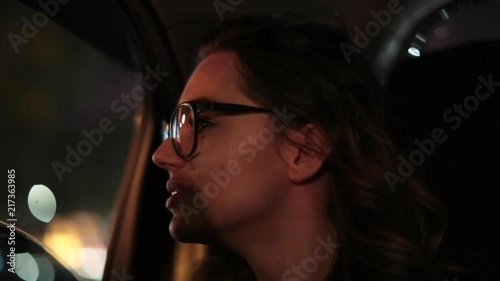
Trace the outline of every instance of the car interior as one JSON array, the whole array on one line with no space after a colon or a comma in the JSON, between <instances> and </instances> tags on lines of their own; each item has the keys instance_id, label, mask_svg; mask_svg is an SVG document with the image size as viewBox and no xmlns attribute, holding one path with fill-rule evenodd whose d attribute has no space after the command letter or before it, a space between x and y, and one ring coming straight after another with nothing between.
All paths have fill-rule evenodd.
<instances>
[{"instance_id":1,"label":"car interior","mask_svg":"<svg viewBox=\"0 0 500 281\"><path fill-rule=\"evenodd\" d=\"M241 15L275 14L288 10L310 11L323 16L342 15L354 46L359 38L358 30L365 31L369 38L368 45L358 48L386 94L388 130L405 155L421 149L415 142L432 139L434 129L442 130L446 136L446 141L434 144L433 149L424 153L425 159L413 164L416 172L446 205L449 213L449 225L440 254L443 264L450 264L443 280L478 281L497 280L500 275L500 210L498 184L500 180L500 117L499 113L500 73L500 2L495 0L355 0L323 1L170 0L63 1L7 0L0 4L3 40L1 44L2 84L6 87L2 104L4 169L15 168L18 179L16 193L18 237L35 242L28 252L39 253L46 251L56 270L44 275L39 257L33 254L40 270L38 275L13 275L0 265L0 280L186 280L195 265L207 252L203 245L177 243L169 235L170 212L165 208L167 173L154 165L150 157L162 141L162 125L169 117L194 67L197 48L204 36L224 23ZM41 184L49 187L57 200L57 209L44 222L29 203L30 185ZM399 3L401 9L375 32L366 32L366 26L377 21L376 12ZM9 250L3 240L11 231L3 225L0 232L0 252L3 259ZM148 80L155 84L141 96L134 95L134 87ZM1 190L0 195L7 199L7 190ZM72 274L62 273L65 266ZM7 219L0 219L7 226Z\"/></svg>"}]
</instances>

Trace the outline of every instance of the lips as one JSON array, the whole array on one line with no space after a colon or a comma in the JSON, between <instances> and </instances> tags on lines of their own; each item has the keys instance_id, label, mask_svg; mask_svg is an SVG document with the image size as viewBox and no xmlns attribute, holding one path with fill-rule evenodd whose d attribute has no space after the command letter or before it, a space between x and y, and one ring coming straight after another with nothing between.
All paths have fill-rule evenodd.
<instances>
[{"instance_id":1,"label":"lips","mask_svg":"<svg viewBox=\"0 0 500 281\"><path fill-rule=\"evenodd\" d=\"M187 197L191 198L190 193L193 193L193 190L180 183L180 182L173 179L169 179L171 180L167 181L166 186L167 191L171 193L170 197L167 199L166 206L169 210L175 207L179 204L181 199Z\"/></svg>"},{"instance_id":2,"label":"lips","mask_svg":"<svg viewBox=\"0 0 500 281\"><path fill-rule=\"evenodd\" d=\"M167 191L171 193L172 194L182 193L186 193L193 192L193 189L188 187L177 180L171 179L167 181L166 185Z\"/></svg>"},{"instance_id":3,"label":"lips","mask_svg":"<svg viewBox=\"0 0 500 281\"><path fill-rule=\"evenodd\" d=\"M171 193L171 194L175 194L178 193L177 187L173 182L169 181L166 183L166 187L167 191Z\"/></svg>"}]
</instances>

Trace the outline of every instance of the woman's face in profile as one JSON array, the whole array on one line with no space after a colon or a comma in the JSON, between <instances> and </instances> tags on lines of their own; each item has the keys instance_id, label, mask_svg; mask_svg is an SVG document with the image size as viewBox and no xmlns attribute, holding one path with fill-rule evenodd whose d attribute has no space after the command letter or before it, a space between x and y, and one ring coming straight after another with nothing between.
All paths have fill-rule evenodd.
<instances>
[{"instance_id":1,"label":"woman's face in profile","mask_svg":"<svg viewBox=\"0 0 500 281\"><path fill-rule=\"evenodd\" d=\"M199 114L200 123L196 149L192 155L186 158L179 157L176 153L170 138L163 142L153 155L153 160L158 166L169 171L169 188L178 192L169 201L167 205L173 216L170 226L170 233L177 240L185 242L201 242L222 241L230 242L234 234L266 231L266 226L280 224L275 210L283 195L282 189L287 186L288 180L286 168L277 151L278 143L277 123L270 113L225 114L215 111L206 111ZM191 76L178 103L196 100L208 100L216 102L237 104L260 107L242 93L238 86L241 77L235 68L238 58L233 52L219 52L210 55L200 63Z\"/></svg>"}]
</instances>

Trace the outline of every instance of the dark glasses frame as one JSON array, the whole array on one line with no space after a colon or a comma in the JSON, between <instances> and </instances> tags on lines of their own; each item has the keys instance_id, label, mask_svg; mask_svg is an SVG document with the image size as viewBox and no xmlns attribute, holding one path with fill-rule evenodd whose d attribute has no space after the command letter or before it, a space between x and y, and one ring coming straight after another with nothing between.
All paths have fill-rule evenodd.
<instances>
[{"instance_id":1,"label":"dark glasses frame","mask_svg":"<svg viewBox=\"0 0 500 281\"><path fill-rule=\"evenodd\" d=\"M215 111L235 114L258 113L273 113L272 109L256 107L238 104L226 103L222 103L210 101L195 100L189 101L180 104L174 109L170 118L170 122L167 124L167 137L163 139L172 138L172 144L178 156L186 158L192 155L196 149L198 138L198 130L199 114L208 111ZM193 144L191 148L187 153L183 154L181 150L181 145L176 143L176 136L173 135L172 126L174 119L179 110L184 107L188 107L193 113L193 124L192 128L193 132Z\"/></svg>"}]
</instances>

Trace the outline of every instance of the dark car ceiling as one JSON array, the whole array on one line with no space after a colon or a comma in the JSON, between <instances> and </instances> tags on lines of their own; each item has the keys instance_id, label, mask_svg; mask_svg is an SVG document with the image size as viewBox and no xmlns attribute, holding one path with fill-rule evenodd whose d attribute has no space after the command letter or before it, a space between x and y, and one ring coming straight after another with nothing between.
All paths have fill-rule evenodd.
<instances>
[{"instance_id":1,"label":"dark car ceiling","mask_svg":"<svg viewBox=\"0 0 500 281\"><path fill-rule=\"evenodd\" d=\"M153 0L152 3L155 8L165 27L169 30L181 26L202 20L208 20L217 23L228 20L233 19L241 14L249 14L253 15L260 14L271 14L280 12L286 9L304 10L315 9L321 9L338 10L346 0L339 1L317 0L311 1L303 0L281 1L249 0L196 0L192 1L174 0L169 1L161 0ZM222 7L227 4L227 11L219 14L215 6Z\"/></svg>"},{"instance_id":2,"label":"dark car ceiling","mask_svg":"<svg viewBox=\"0 0 500 281\"><path fill-rule=\"evenodd\" d=\"M197 47L206 32L218 26L224 22L235 18L243 14L255 15L260 14L271 14L283 12L287 10L307 11L324 15L330 15L336 12L340 13L345 20L348 27L363 24L370 16L369 11L384 7L387 1L381 0L364 1L360 0L351 1L347 0L330 1L326 0L283 0L277 1L255 0L151 0L151 7L152 16L156 13L158 20L162 24L169 43L175 53L176 64L180 67L182 79L186 80L193 68L193 57ZM74 0L64 5L52 20L64 26L84 40L130 67L137 68L137 62L123 46L124 44L131 45L124 36L124 26L119 24L117 7L110 1L89 0L81 1ZM36 11L41 10L37 0L19 0ZM229 7L227 11L217 13L216 5ZM110 36L110 30L114 30L112 34L116 36ZM122 1L116 0L115 5ZM105 29L99 27L106 25Z\"/></svg>"},{"instance_id":3,"label":"dark car ceiling","mask_svg":"<svg viewBox=\"0 0 500 281\"><path fill-rule=\"evenodd\" d=\"M327 1L321 0L317 1L295 0L291 1L219 0L214 1L198 0L192 1L174 0L170 1L160 0L153 0L152 3L167 33L168 38L173 49L176 55L177 62L182 72L182 75L185 81L193 69L193 57L199 44L206 32L220 25L224 22L235 18L242 14L256 15L261 14L275 14L289 9L302 11L306 10L314 12L328 13L332 14L339 9L344 1ZM217 10L216 6L222 10Z\"/></svg>"},{"instance_id":4,"label":"dark car ceiling","mask_svg":"<svg viewBox=\"0 0 500 281\"><path fill-rule=\"evenodd\" d=\"M176 55L177 62L182 72L182 76L185 81L193 69L193 59L196 49L206 32L220 25L224 22L235 18L243 14L251 15L280 13L287 10L306 11L315 14L328 16L338 12L344 19L347 27L364 24L369 19L371 10L380 8L385 6L388 1L380 0L365 1L361 0L340 0L336 1L330 0L282 0L278 1L254 0L192 0L188 1L182 0L152 0L153 5L164 27L171 45ZM226 4L230 6L223 12L218 12L215 6L221 7Z\"/></svg>"},{"instance_id":5,"label":"dark car ceiling","mask_svg":"<svg viewBox=\"0 0 500 281\"><path fill-rule=\"evenodd\" d=\"M59 11L51 19L59 24L96 48L101 50L111 57L123 64L132 69L138 69L138 64L137 57L130 54L133 48L131 39L126 36L127 28L120 23L120 14L111 1L88 0L82 1L75 0L69 2L63 6L59 6ZM20 0L18 1L28 6L35 11L43 11L37 0ZM127 48L122 47L127 45Z\"/></svg>"}]
</instances>

